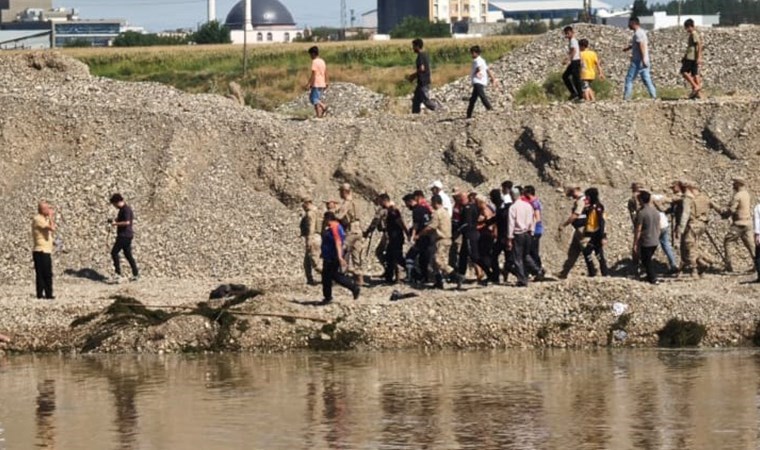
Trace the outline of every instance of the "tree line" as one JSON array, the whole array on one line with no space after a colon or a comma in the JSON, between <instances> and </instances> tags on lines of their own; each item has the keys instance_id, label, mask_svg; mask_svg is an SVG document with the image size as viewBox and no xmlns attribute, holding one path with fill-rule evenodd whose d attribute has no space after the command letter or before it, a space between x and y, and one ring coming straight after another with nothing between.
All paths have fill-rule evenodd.
<instances>
[{"instance_id":1,"label":"tree line","mask_svg":"<svg viewBox=\"0 0 760 450\"><path fill-rule=\"evenodd\" d=\"M230 29L216 21L212 21L202 25L196 32L184 36L178 35L161 35L153 33L142 33L131 31L124 32L114 39L113 46L118 47L137 47L160 46L185 45L192 43L201 45L208 44L231 44Z\"/></svg>"}]
</instances>

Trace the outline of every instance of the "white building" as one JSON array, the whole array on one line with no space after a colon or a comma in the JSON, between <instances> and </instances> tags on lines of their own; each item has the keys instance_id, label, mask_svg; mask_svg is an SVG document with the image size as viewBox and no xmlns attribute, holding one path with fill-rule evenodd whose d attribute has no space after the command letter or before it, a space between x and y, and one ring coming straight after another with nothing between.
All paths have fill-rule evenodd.
<instances>
[{"instance_id":1,"label":"white building","mask_svg":"<svg viewBox=\"0 0 760 450\"><path fill-rule=\"evenodd\" d=\"M361 17L362 28L367 29L378 29L378 9L373 9L362 14Z\"/></svg>"},{"instance_id":2,"label":"white building","mask_svg":"<svg viewBox=\"0 0 760 450\"><path fill-rule=\"evenodd\" d=\"M234 44L243 44L246 38L248 43L255 44L278 43L288 43L303 36L303 30L297 27L292 15L286 7L278 0L242 0L232 8L227 17L225 24L231 31L231 39ZM215 20L214 1L209 0L209 20ZM246 2L248 6L248 17L246 17Z\"/></svg>"},{"instance_id":3,"label":"white building","mask_svg":"<svg viewBox=\"0 0 760 450\"><path fill-rule=\"evenodd\" d=\"M639 19L642 27L648 30L653 30L671 27L682 27L685 20L690 19L694 21L696 27L712 27L718 25L720 21L720 15L692 15L684 14L680 16L671 16L663 11L659 11L650 16L640 16ZM627 28L630 15L626 16L605 18L603 23L612 26L623 28Z\"/></svg>"},{"instance_id":4,"label":"white building","mask_svg":"<svg viewBox=\"0 0 760 450\"><path fill-rule=\"evenodd\" d=\"M550 23L550 21L559 22L566 18L577 18L584 10L584 0L541 0L537 1L527 0L519 1L500 1L490 2L490 6L492 14L497 13L501 15L501 20L508 22L518 22L524 19L532 20L537 19ZM594 0L591 2L592 8L591 15L595 15L597 11L608 11L612 10L612 6L601 1Z\"/></svg>"},{"instance_id":5,"label":"white building","mask_svg":"<svg viewBox=\"0 0 760 450\"><path fill-rule=\"evenodd\" d=\"M485 23L488 19L488 13L489 9L487 0L430 0L430 20L437 20L449 23L463 22L480 23Z\"/></svg>"}]
</instances>

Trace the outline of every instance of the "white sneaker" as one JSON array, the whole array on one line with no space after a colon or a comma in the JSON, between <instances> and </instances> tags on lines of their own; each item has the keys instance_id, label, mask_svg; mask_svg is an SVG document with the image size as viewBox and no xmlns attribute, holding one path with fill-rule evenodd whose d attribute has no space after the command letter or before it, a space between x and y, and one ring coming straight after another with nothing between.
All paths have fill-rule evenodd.
<instances>
[{"instance_id":1,"label":"white sneaker","mask_svg":"<svg viewBox=\"0 0 760 450\"><path fill-rule=\"evenodd\" d=\"M121 275L115 275L111 278L110 283L111 284L121 284L123 281L123 279Z\"/></svg>"},{"instance_id":2,"label":"white sneaker","mask_svg":"<svg viewBox=\"0 0 760 450\"><path fill-rule=\"evenodd\" d=\"M136 276L132 276L129 280L131 282L138 282L140 279L139 275L134 275Z\"/></svg>"}]
</instances>

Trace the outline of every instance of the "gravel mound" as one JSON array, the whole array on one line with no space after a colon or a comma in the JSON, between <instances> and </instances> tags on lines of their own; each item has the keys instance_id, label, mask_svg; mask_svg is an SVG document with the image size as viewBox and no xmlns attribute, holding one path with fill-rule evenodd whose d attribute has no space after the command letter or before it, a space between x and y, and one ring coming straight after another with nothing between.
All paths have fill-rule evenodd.
<instances>
[{"instance_id":1,"label":"gravel mound","mask_svg":"<svg viewBox=\"0 0 760 450\"><path fill-rule=\"evenodd\" d=\"M760 92L760 81L749 68L760 58L760 27L751 26L739 28L710 28L700 29L704 42L704 62L703 73L706 89L722 92L737 91L749 94ZM488 94L495 105L505 106L513 100L513 95L526 83L532 81L542 83L550 73L564 71L563 63L567 50L567 42L560 30L554 30L540 36L528 44L517 49L495 62L491 61L491 67L506 88L502 93L492 88ZM621 95L630 55L621 51L629 44L631 32L620 28L598 25L579 24L575 26L577 39L586 38L598 53L607 76ZM686 43L686 33L680 28L669 28L648 33L652 55L652 73L656 86L684 86L679 70ZM468 98L471 90L469 81L466 77L434 91L434 97L445 103L456 103Z\"/></svg>"},{"instance_id":2,"label":"gravel mound","mask_svg":"<svg viewBox=\"0 0 760 450\"><path fill-rule=\"evenodd\" d=\"M324 101L329 106L328 116L345 118L360 117L367 117L376 115L387 109L388 99L383 95L366 88L350 83L332 83L324 94ZM313 113L313 107L310 102L308 93L305 93L295 100L278 107L276 111L285 115L303 115L309 118Z\"/></svg>"}]
</instances>

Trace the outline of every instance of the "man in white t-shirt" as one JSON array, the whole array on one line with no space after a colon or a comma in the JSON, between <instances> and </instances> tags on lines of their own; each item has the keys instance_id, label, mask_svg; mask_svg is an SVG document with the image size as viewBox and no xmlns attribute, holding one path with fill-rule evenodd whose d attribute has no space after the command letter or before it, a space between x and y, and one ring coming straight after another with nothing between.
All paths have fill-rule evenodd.
<instances>
[{"instance_id":1,"label":"man in white t-shirt","mask_svg":"<svg viewBox=\"0 0 760 450\"><path fill-rule=\"evenodd\" d=\"M565 38L568 40L568 55L567 59L569 62L565 71L562 76L562 78L571 96L570 100L582 100L581 65L581 58L579 42L575 37L574 31L571 26L567 26L563 30Z\"/></svg>"},{"instance_id":2,"label":"man in white t-shirt","mask_svg":"<svg viewBox=\"0 0 760 450\"><path fill-rule=\"evenodd\" d=\"M473 60L470 78L473 88L467 111L467 119L472 118L473 112L479 98L487 110L492 110L493 108L486 94L485 90L489 83L489 79L495 83L499 83L481 55L482 52L479 46L472 46L470 52Z\"/></svg>"},{"instance_id":3,"label":"man in white t-shirt","mask_svg":"<svg viewBox=\"0 0 760 450\"><path fill-rule=\"evenodd\" d=\"M444 192L444 188L443 183L439 180L435 180L429 187L433 195L433 196L438 195L442 198L442 207L449 215L451 218L453 211L453 203L449 195Z\"/></svg>"}]
</instances>

